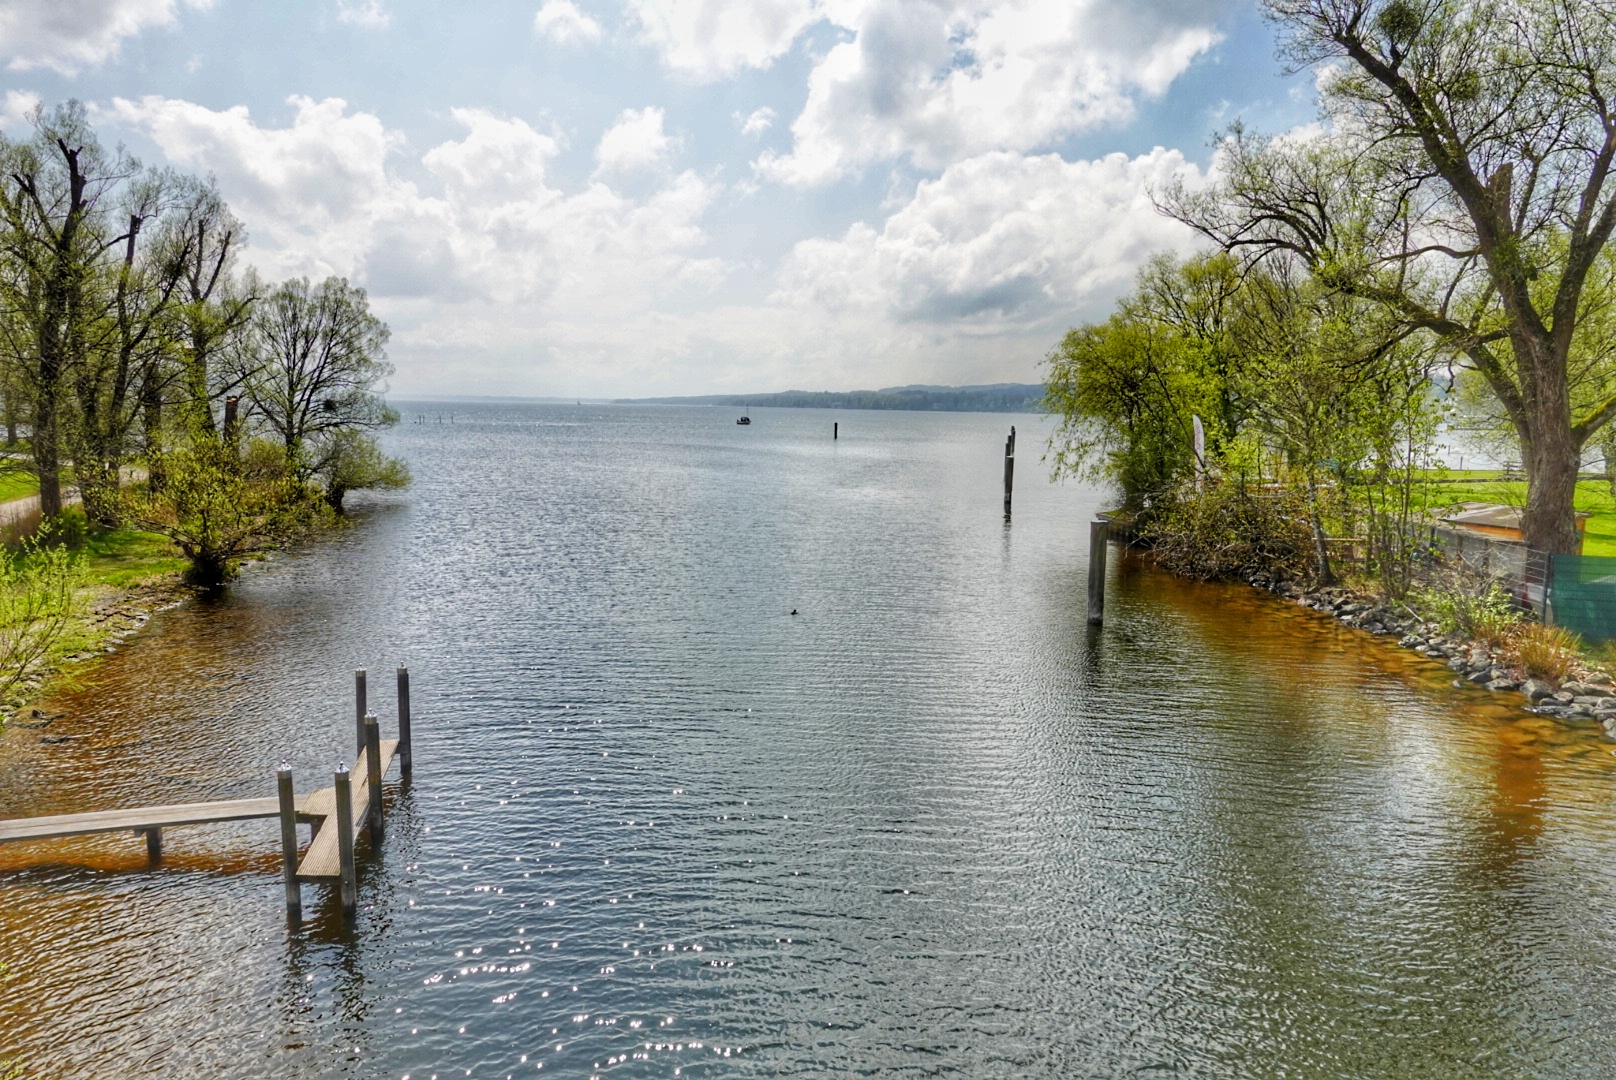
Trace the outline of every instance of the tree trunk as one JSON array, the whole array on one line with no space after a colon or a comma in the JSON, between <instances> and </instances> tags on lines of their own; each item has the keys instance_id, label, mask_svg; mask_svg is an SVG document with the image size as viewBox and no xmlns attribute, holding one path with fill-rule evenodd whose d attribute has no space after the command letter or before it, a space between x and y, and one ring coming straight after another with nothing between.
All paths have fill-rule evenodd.
<instances>
[{"instance_id":1,"label":"tree trunk","mask_svg":"<svg viewBox=\"0 0 1616 1080\"><path fill-rule=\"evenodd\" d=\"M47 386L41 388L36 400L32 444L32 454L40 486L39 491L41 519L48 521L61 513L62 507L60 475L58 420L54 387Z\"/></svg>"},{"instance_id":2,"label":"tree trunk","mask_svg":"<svg viewBox=\"0 0 1616 1080\"><path fill-rule=\"evenodd\" d=\"M1528 496L1522 519L1522 535L1528 547L1543 552L1563 554L1576 553L1579 545L1574 506L1576 484L1581 462L1581 442L1573 431L1565 358L1553 356L1553 343L1523 332L1512 335L1512 343L1521 366L1525 426L1520 432L1524 467L1528 478Z\"/></svg>"},{"instance_id":3,"label":"tree trunk","mask_svg":"<svg viewBox=\"0 0 1616 1080\"><path fill-rule=\"evenodd\" d=\"M1317 491L1317 484L1310 475L1308 482L1309 516L1315 552L1315 575L1319 586L1332 585L1335 581L1329 558L1326 536L1322 523Z\"/></svg>"}]
</instances>

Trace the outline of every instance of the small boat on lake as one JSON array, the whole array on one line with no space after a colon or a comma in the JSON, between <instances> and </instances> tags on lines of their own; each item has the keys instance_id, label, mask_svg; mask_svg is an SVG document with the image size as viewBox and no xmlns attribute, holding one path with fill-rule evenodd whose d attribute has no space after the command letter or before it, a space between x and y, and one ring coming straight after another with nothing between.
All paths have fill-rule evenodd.
<instances>
[{"instance_id":1,"label":"small boat on lake","mask_svg":"<svg viewBox=\"0 0 1616 1080\"><path fill-rule=\"evenodd\" d=\"M735 421L739 425L750 425L752 420L747 416L743 416Z\"/></svg>"}]
</instances>

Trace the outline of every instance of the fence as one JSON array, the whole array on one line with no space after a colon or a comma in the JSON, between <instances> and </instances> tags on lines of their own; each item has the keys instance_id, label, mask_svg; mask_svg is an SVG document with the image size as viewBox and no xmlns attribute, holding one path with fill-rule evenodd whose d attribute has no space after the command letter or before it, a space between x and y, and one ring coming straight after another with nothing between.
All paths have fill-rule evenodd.
<instances>
[{"instance_id":1,"label":"fence","mask_svg":"<svg viewBox=\"0 0 1616 1080\"><path fill-rule=\"evenodd\" d=\"M1616 557L1600 556L1554 555L1548 589L1549 611L1546 621L1571 629L1588 641L1600 641L1616 638Z\"/></svg>"},{"instance_id":2,"label":"fence","mask_svg":"<svg viewBox=\"0 0 1616 1080\"><path fill-rule=\"evenodd\" d=\"M1522 607L1543 615L1546 609L1553 610L1552 583L1555 569L1550 555L1527 547L1524 543L1490 536L1466 529L1432 524L1419 527L1426 550L1455 567L1474 575L1489 578L1512 596Z\"/></svg>"}]
</instances>

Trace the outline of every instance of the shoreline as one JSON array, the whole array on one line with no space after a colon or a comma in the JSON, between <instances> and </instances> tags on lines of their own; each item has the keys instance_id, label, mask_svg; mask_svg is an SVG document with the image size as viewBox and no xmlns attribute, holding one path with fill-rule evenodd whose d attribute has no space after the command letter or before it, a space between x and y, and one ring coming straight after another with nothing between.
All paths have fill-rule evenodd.
<instances>
[{"instance_id":1,"label":"shoreline","mask_svg":"<svg viewBox=\"0 0 1616 1080\"><path fill-rule=\"evenodd\" d=\"M1456 676L1454 686L1473 685L1495 694L1516 692L1526 699L1526 711L1570 723L1589 722L1600 724L1605 737L1616 741L1616 679L1606 672L1581 665L1574 678L1559 682L1527 673L1490 646L1459 634L1448 634L1401 603L1341 586L1310 588L1297 582L1277 579L1260 571L1233 579L1328 616L1347 626L1380 637L1394 637L1395 645L1445 663Z\"/></svg>"},{"instance_id":2,"label":"shoreline","mask_svg":"<svg viewBox=\"0 0 1616 1080\"><path fill-rule=\"evenodd\" d=\"M119 649L127 640L145 628L153 615L177 607L196 596L197 589L184 583L179 573L160 574L127 587L99 584L86 587L88 594L82 611L74 619L67 635L78 640L80 648L34 670L18 683L0 709L0 738L9 728L43 728L52 720L39 705L61 687L69 687L92 674L99 660Z\"/></svg>"}]
</instances>

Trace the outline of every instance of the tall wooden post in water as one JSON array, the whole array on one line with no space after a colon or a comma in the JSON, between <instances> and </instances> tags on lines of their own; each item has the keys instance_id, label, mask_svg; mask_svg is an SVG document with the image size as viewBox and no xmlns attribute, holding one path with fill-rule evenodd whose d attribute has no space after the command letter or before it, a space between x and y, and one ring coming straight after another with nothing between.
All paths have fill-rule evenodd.
<instances>
[{"instance_id":1,"label":"tall wooden post in water","mask_svg":"<svg viewBox=\"0 0 1616 1080\"><path fill-rule=\"evenodd\" d=\"M1104 518L1091 521L1088 584L1088 599L1087 620L1090 625L1101 625L1103 621L1106 564L1109 524Z\"/></svg>"},{"instance_id":2,"label":"tall wooden post in water","mask_svg":"<svg viewBox=\"0 0 1616 1080\"><path fill-rule=\"evenodd\" d=\"M356 875L350 775L347 766L340 763L334 775L334 792L339 864L341 902L345 915L352 916L357 907Z\"/></svg>"},{"instance_id":3,"label":"tall wooden post in water","mask_svg":"<svg viewBox=\"0 0 1616 1080\"><path fill-rule=\"evenodd\" d=\"M368 710L367 703L367 673L365 669L355 669L355 713L356 735L355 754L365 747L365 738L364 719Z\"/></svg>"},{"instance_id":4,"label":"tall wooden post in water","mask_svg":"<svg viewBox=\"0 0 1616 1080\"><path fill-rule=\"evenodd\" d=\"M284 762L277 771L277 782L281 833L286 904L290 914L296 916L301 914L300 887L297 876L298 854L295 797L292 773L289 763Z\"/></svg>"},{"instance_id":5,"label":"tall wooden post in water","mask_svg":"<svg viewBox=\"0 0 1616 1080\"><path fill-rule=\"evenodd\" d=\"M1003 506L1004 516L1007 521L1011 516L1016 434L1012 425L1005 447L1004 474L1004 502Z\"/></svg>"},{"instance_id":6,"label":"tall wooden post in water","mask_svg":"<svg viewBox=\"0 0 1616 1080\"><path fill-rule=\"evenodd\" d=\"M400 666L397 671L398 729L398 750L401 777L409 777L412 771L411 719L409 675L407 668Z\"/></svg>"}]
</instances>

